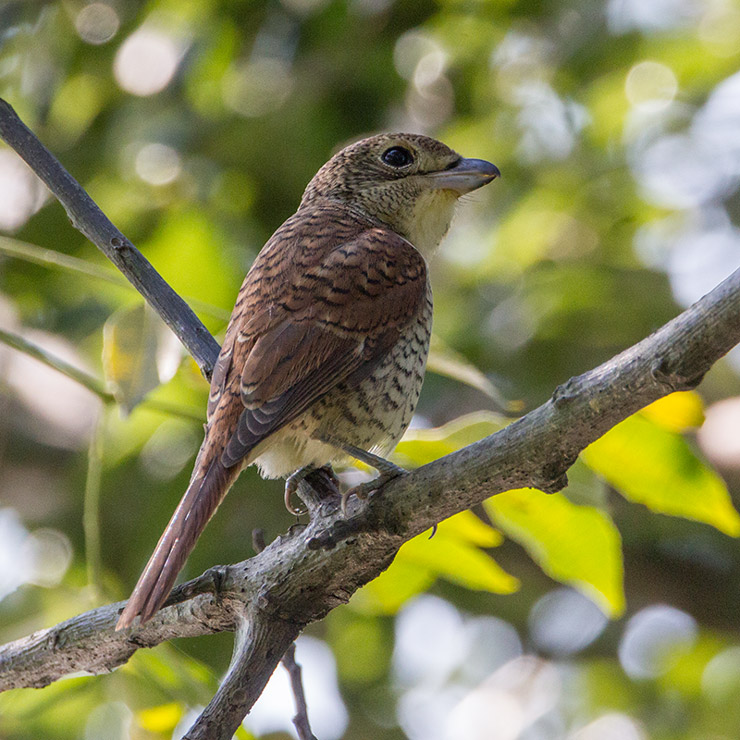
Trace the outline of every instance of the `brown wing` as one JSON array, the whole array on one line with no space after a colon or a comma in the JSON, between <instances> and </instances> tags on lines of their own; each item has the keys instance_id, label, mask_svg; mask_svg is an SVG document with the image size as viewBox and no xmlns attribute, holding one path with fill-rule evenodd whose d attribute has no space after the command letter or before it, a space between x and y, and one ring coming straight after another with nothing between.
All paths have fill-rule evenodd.
<instances>
[{"instance_id":1,"label":"brown wing","mask_svg":"<svg viewBox=\"0 0 740 740\"><path fill-rule=\"evenodd\" d=\"M205 525L218 507L253 447L296 417L339 383L356 383L369 374L395 342L401 330L418 315L426 295L426 265L420 254L396 233L375 226L339 208L326 206L301 210L276 232L258 257L243 284L212 379L206 433L189 486L155 550L119 620L118 628L128 627L138 614L144 623L161 607Z\"/></svg>"},{"instance_id":2,"label":"brown wing","mask_svg":"<svg viewBox=\"0 0 740 740\"><path fill-rule=\"evenodd\" d=\"M269 327L264 327L254 318L236 340L252 347L243 362L232 367L241 369L239 393L243 409L221 459L227 468L245 459L260 442L298 416L339 383L356 384L369 375L398 339L402 329L417 316L426 292L426 268L423 258L411 245L393 232L371 227L324 253L323 258L295 275L288 292L277 301L281 310L273 312ZM237 385L234 375L231 387L235 392Z\"/></svg>"}]
</instances>

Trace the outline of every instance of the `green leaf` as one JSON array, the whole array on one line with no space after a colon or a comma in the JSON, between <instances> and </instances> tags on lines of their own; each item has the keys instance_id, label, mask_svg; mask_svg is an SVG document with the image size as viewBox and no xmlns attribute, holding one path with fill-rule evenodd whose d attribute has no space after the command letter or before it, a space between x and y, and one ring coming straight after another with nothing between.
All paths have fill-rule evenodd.
<instances>
[{"instance_id":1,"label":"green leaf","mask_svg":"<svg viewBox=\"0 0 740 740\"><path fill-rule=\"evenodd\" d=\"M208 667L169 644L163 644L150 651L139 651L118 671L132 692L136 687L136 696L131 694L133 708L148 708L174 702L190 706L207 702L217 682L216 678Z\"/></svg>"},{"instance_id":2,"label":"green leaf","mask_svg":"<svg viewBox=\"0 0 740 740\"><path fill-rule=\"evenodd\" d=\"M409 598L425 590L439 577L472 590L482 590L504 594L515 592L519 586L518 580L506 572L486 553L479 548L488 548L500 545L503 540L501 534L482 521L471 512L465 511L439 524L434 536L424 533L414 538L402 546L393 563L386 572L366 586L353 597L353 605L363 610L379 613L394 613Z\"/></svg>"},{"instance_id":3,"label":"green leaf","mask_svg":"<svg viewBox=\"0 0 740 740\"><path fill-rule=\"evenodd\" d=\"M584 462L613 486L628 500L645 505L653 511L706 523L731 536L740 536L740 516L734 508L724 481L697 456L682 436L655 423L642 414L636 414L616 426L582 453Z\"/></svg>"},{"instance_id":4,"label":"green leaf","mask_svg":"<svg viewBox=\"0 0 740 740\"><path fill-rule=\"evenodd\" d=\"M573 504L563 494L546 494L533 489L516 489L492 497L485 502L485 507L494 522L505 534L521 544L546 573L557 580L571 585L589 597L608 615L614 617L619 615L624 611L623 566L620 535L610 518L603 512L593 507Z\"/></svg>"},{"instance_id":5,"label":"green leaf","mask_svg":"<svg viewBox=\"0 0 740 740\"><path fill-rule=\"evenodd\" d=\"M462 355L445 344L437 335L433 333L426 369L439 375L451 378L476 389L490 397L502 411L513 412L520 412L523 408L523 402L507 400L486 375Z\"/></svg>"},{"instance_id":6,"label":"green leaf","mask_svg":"<svg viewBox=\"0 0 740 740\"><path fill-rule=\"evenodd\" d=\"M508 422L499 415L486 411L481 411L462 416L440 427L429 429L416 429L408 430L396 448L394 455L405 465L410 467L423 465L481 439L502 429Z\"/></svg>"},{"instance_id":7,"label":"green leaf","mask_svg":"<svg viewBox=\"0 0 740 740\"><path fill-rule=\"evenodd\" d=\"M104 267L92 262L62 253L51 249L45 248L4 235L0 235L0 253L35 264L82 276L92 277L127 289L134 289L130 282L119 272L109 267ZM186 302L194 309L224 322L228 321L231 312L224 309L185 295Z\"/></svg>"},{"instance_id":8,"label":"green leaf","mask_svg":"<svg viewBox=\"0 0 740 740\"><path fill-rule=\"evenodd\" d=\"M90 676L68 678L37 690L17 689L0 694L0 725L3 736L22 737L83 737L88 715L105 699L105 691L100 681ZM60 735L58 727L64 727L69 735Z\"/></svg>"},{"instance_id":9,"label":"green leaf","mask_svg":"<svg viewBox=\"0 0 740 740\"><path fill-rule=\"evenodd\" d=\"M141 303L133 307L124 308L114 313L106 322L103 333L103 369L108 386L119 404L128 413L152 390L158 386L161 381L157 363L157 355L165 339L163 331L166 327L147 304Z\"/></svg>"}]
</instances>

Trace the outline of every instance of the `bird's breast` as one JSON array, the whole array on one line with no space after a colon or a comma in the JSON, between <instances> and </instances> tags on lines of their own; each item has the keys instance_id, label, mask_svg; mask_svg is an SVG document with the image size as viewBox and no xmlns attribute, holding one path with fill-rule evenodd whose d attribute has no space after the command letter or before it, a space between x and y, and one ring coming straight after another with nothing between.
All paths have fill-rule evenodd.
<instances>
[{"instance_id":1,"label":"bird's breast","mask_svg":"<svg viewBox=\"0 0 740 740\"><path fill-rule=\"evenodd\" d=\"M398 339L369 375L355 385L340 384L310 411L311 421L316 424L316 435L324 433L370 451L385 455L394 448L411 422L420 395L429 347L432 323L432 293L427 284L426 296L415 319L402 330Z\"/></svg>"},{"instance_id":2,"label":"bird's breast","mask_svg":"<svg viewBox=\"0 0 740 740\"><path fill-rule=\"evenodd\" d=\"M425 297L414 320L405 326L396 341L368 375L355 384L340 383L297 418L274 436L269 446L255 461L264 477L284 477L306 465L320 466L347 457L335 448L318 441L324 438L332 438L377 454L386 455L394 448L410 424L420 395L428 353L432 326L432 294L427 283Z\"/></svg>"}]
</instances>

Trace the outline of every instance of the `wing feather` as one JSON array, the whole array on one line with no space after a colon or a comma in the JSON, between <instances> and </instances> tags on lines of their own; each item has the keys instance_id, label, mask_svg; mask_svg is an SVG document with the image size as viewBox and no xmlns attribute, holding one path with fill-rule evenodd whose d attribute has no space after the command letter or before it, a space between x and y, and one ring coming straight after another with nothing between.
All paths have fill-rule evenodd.
<instances>
[{"instance_id":1,"label":"wing feather","mask_svg":"<svg viewBox=\"0 0 740 740\"><path fill-rule=\"evenodd\" d=\"M242 286L212 378L205 439L198 454L190 484L147 565L119 621L118 629L129 626L138 614L145 622L162 606L195 542L239 473L240 465L257 445L299 415L339 384L359 384L385 356L406 326L417 318L427 298L426 262L411 244L395 233L340 206L325 203L301 209L279 229L261 251Z\"/></svg>"},{"instance_id":2,"label":"wing feather","mask_svg":"<svg viewBox=\"0 0 740 740\"><path fill-rule=\"evenodd\" d=\"M404 327L416 319L426 297L427 285L426 261L409 242L387 229L359 221L353 230L339 229L343 242L325 230L326 237L296 233L296 224L287 229L293 249L276 259L277 248L268 243L245 281L241 294L250 297L241 304L250 315L232 319L223 349L225 374L213 377L221 384L217 397L226 396L231 407L231 431L224 440L221 462L228 468L244 460L259 443L290 422L340 383L357 383L368 376L395 343ZM277 282L272 273L281 272L284 280ZM223 418L215 403L213 414ZM237 397L241 404L234 413ZM282 238L279 230L273 240Z\"/></svg>"}]
</instances>

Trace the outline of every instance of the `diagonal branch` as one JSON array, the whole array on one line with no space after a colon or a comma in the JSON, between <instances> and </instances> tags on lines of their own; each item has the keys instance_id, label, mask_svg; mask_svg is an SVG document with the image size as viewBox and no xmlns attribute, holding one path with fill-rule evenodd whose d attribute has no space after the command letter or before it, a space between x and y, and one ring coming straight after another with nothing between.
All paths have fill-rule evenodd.
<instances>
[{"instance_id":1,"label":"diagonal branch","mask_svg":"<svg viewBox=\"0 0 740 740\"><path fill-rule=\"evenodd\" d=\"M80 185L26 126L7 102L0 98L0 137L19 154L65 208L72 225L80 231L110 259L152 306L177 336L195 360L206 378L210 378L219 350L218 344L187 304L165 281L140 252L110 221Z\"/></svg>"},{"instance_id":2,"label":"diagonal branch","mask_svg":"<svg viewBox=\"0 0 740 740\"><path fill-rule=\"evenodd\" d=\"M600 366L559 386L549 401L497 433L395 480L365 501L351 500L346 518L333 498L323 501L306 498L313 517L305 527L294 527L253 558L231 566L214 568L176 589L162 610L146 625L122 633L114 630L123 603L101 607L0 648L0 690L44 686L73 671L106 672L122 664L140 647L150 647L168 639L230 630L239 634L235 660L219 692L186 736L191 740L231 738L286 650L304 626L321 618L386 568L405 541L450 516L505 490L527 486L555 492L567 484L566 472L582 449L634 412L673 391L695 387L711 366L740 340L740 269L713 291L649 337ZM24 132L18 147L34 154L26 160L45 177L86 235L98 233L91 223L105 218L73 180L60 189L55 181L60 172L71 179L54 159L51 167L34 136L15 118ZM161 278L150 267L133 271L145 297L160 296L154 307L172 317L181 301L170 289L160 292ZM177 325L185 346L198 348L205 373L215 357L216 341L202 341L203 326L188 319ZM8 105L0 102L0 133L8 139L8 121L15 117ZM115 262L131 275L131 263L119 255L141 255L127 246L121 253L115 243ZM110 226L102 230L109 241L120 236L110 236Z\"/></svg>"},{"instance_id":3,"label":"diagonal branch","mask_svg":"<svg viewBox=\"0 0 740 740\"><path fill-rule=\"evenodd\" d=\"M306 624L319 620L389 565L402 543L439 521L504 490L531 486L554 492L566 484L565 474L578 452L635 411L673 391L695 386L713 363L740 341L740 269L698 302L643 341L600 366L563 384L546 403L494 435L388 483L381 492L362 502L351 500L347 519L332 500L314 509L310 523L276 540L254 558L230 566L211 569L202 576L176 589L165 608L143 627L124 633L113 630L122 602L100 608L0 648L0 690L26 686L43 686L73 671L105 672L126 661L135 650L173 638L235 629L245 614L254 621L253 634L260 633L240 671L250 682L232 693L242 697L238 706L215 705L221 710L218 732L210 723L214 707L206 710L202 733L191 730L190 738L230 738L293 639Z\"/></svg>"}]
</instances>

